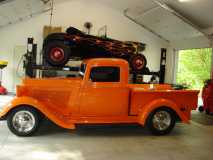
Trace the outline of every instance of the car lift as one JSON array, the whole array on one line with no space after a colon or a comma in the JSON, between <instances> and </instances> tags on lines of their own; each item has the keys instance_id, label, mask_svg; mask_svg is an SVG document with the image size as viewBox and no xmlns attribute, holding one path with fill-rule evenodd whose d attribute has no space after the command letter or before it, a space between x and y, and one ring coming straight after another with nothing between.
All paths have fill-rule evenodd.
<instances>
[{"instance_id":1,"label":"car lift","mask_svg":"<svg viewBox=\"0 0 213 160\"><path fill-rule=\"evenodd\" d=\"M4 61L0 61L0 95L6 95L7 93L7 89L6 88L2 86L2 72L3 68L5 68L7 66L8 62Z\"/></svg>"},{"instance_id":2,"label":"car lift","mask_svg":"<svg viewBox=\"0 0 213 160\"><path fill-rule=\"evenodd\" d=\"M76 72L80 70L80 67L74 67L68 66L58 67L50 66L44 62L44 58L42 57L42 63L41 65L37 65L36 61L37 57L37 44L34 44L34 39L32 38L28 38L27 52L24 56L24 61L25 75L29 77L34 78L36 77L36 70L40 70L43 71L47 70L58 71L72 71ZM148 68L145 68L143 71L139 72L131 72L132 76L132 82L135 83L143 83L139 80L138 80L140 76L147 75L151 75L154 77L159 77L159 83L163 84L164 82L165 73L166 59L166 49L164 48L161 49L161 54L160 71L158 72L150 72ZM41 77L44 77L42 74Z\"/></svg>"}]
</instances>

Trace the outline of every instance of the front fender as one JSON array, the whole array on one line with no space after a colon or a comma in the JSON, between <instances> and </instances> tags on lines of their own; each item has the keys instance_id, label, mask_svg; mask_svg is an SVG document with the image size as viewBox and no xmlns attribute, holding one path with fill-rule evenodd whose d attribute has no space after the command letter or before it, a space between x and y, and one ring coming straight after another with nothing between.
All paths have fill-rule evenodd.
<instances>
[{"instance_id":1,"label":"front fender","mask_svg":"<svg viewBox=\"0 0 213 160\"><path fill-rule=\"evenodd\" d=\"M60 115L54 114L54 112L46 106L36 99L35 99L31 97L15 97L11 102L4 106L2 111L0 113L0 119L2 119L7 116L10 111L15 108L25 105L32 107L36 109L46 116L49 119L58 125L64 128L73 129L75 128L74 124L71 124L65 121L61 118L60 119Z\"/></svg>"},{"instance_id":2,"label":"front fender","mask_svg":"<svg viewBox=\"0 0 213 160\"><path fill-rule=\"evenodd\" d=\"M150 113L156 109L160 107L167 107L171 109L176 112L176 113L180 118L182 122L188 123L189 121L189 119L180 109L173 101L166 99L161 98L156 100L155 100L149 103L145 106L143 108L140 113L139 118L139 120L138 120L141 125L145 125L147 119Z\"/></svg>"},{"instance_id":3,"label":"front fender","mask_svg":"<svg viewBox=\"0 0 213 160\"><path fill-rule=\"evenodd\" d=\"M56 41L64 41L65 39L65 35L66 37L67 33L54 33L50 34L44 39L43 46L44 48L49 42Z\"/></svg>"},{"instance_id":4,"label":"front fender","mask_svg":"<svg viewBox=\"0 0 213 160\"><path fill-rule=\"evenodd\" d=\"M30 97L15 97L13 100L4 106L2 111L0 113L0 117L4 117L13 109L22 105L27 105L32 106L37 109L40 110L40 108L44 107L42 106L43 105L39 103L38 100L34 99Z\"/></svg>"}]
</instances>

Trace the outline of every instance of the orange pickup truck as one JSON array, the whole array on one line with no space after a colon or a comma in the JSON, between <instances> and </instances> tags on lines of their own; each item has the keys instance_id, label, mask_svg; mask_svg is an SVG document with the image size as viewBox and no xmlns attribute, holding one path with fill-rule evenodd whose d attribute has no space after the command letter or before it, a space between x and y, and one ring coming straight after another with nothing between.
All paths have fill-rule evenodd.
<instances>
[{"instance_id":1,"label":"orange pickup truck","mask_svg":"<svg viewBox=\"0 0 213 160\"><path fill-rule=\"evenodd\" d=\"M73 78L59 78L37 79L24 79L22 84L17 87L17 95L10 103L6 105L0 113L0 120L7 120L8 128L15 134L19 136L29 136L36 132L39 126L42 117L46 117L59 126L69 129L74 129L76 124L119 124L123 123L128 124L132 124L136 123L144 126L146 125L152 133L159 135L167 134L174 128L176 121L181 121L185 123L188 123L190 119L191 110L196 109L197 105L197 101L198 91L188 90L174 90L170 85L150 84L129 84L129 67L127 61L120 59L111 59L100 58L96 59L90 59L82 62L81 69L79 73L79 77Z\"/></svg>"}]
</instances>

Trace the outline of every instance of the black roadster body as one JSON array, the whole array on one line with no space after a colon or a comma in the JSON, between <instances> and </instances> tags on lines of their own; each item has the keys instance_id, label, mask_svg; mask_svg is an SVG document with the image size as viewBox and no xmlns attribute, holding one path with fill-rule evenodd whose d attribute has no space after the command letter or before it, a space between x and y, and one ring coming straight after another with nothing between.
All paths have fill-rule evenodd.
<instances>
[{"instance_id":1,"label":"black roadster body","mask_svg":"<svg viewBox=\"0 0 213 160\"><path fill-rule=\"evenodd\" d=\"M70 59L81 58L79 59L96 58L103 57L116 58L120 58L124 59L128 61L133 71L141 71L146 68L147 61L145 57L142 53L145 49L145 44L138 42L125 41L125 42L107 38L108 37L100 37L86 34L77 29L73 27L69 27L65 33L54 33L47 36L44 41L43 46L43 54L44 58L50 65L55 66L64 66Z\"/></svg>"}]
</instances>

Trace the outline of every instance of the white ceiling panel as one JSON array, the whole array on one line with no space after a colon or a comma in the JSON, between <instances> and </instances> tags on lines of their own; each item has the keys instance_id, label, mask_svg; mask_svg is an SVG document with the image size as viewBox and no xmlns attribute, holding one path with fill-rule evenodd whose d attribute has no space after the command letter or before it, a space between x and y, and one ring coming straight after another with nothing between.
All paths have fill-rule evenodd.
<instances>
[{"instance_id":1,"label":"white ceiling panel","mask_svg":"<svg viewBox=\"0 0 213 160\"><path fill-rule=\"evenodd\" d=\"M167 4L178 12L185 17L186 17L194 23L198 25L200 27L204 29L206 28L213 27L213 15L212 17L213 11L213 0L157 0L159 1ZM133 8L139 11L140 13L140 9L144 9L152 7L153 3L154 0L89 0L92 1L96 1L108 6L122 11L126 9L127 8Z\"/></svg>"},{"instance_id":2,"label":"white ceiling panel","mask_svg":"<svg viewBox=\"0 0 213 160\"><path fill-rule=\"evenodd\" d=\"M138 24L142 26L160 37L165 40L174 44L184 44L180 42L184 42L186 48L187 44L188 41L188 45L189 43L191 48L191 42L190 42L192 38L195 42L197 38L198 41L202 40L200 39L205 40L206 46L209 45L208 37L206 36L198 26L194 24L190 21L174 10L169 6L161 1L161 3L157 3L153 1L150 1L150 4L146 6L142 5L140 5L133 7L129 8L125 11L125 15L132 20ZM179 48L182 45L178 45ZM196 48L196 46L193 47ZM204 37L202 38L199 37Z\"/></svg>"},{"instance_id":3,"label":"white ceiling panel","mask_svg":"<svg viewBox=\"0 0 213 160\"><path fill-rule=\"evenodd\" d=\"M194 36L200 36L201 34L200 32L196 30L191 26L185 23L179 18L170 13L164 9L160 7L158 7L149 12L146 12L146 14L140 14L142 15L138 16L137 21L151 29L167 39L168 40L170 41L179 39L183 39Z\"/></svg>"},{"instance_id":4,"label":"white ceiling panel","mask_svg":"<svg viewBox=\"0 0 213 160\"><path fill-rule=\"evenodd\" d=\"M50 4L48 3L45 4L42 0L7 0L1 3L0 4L0 27L3 27L8 25L11 24L27 19L37 14L49 9L50 8Z\"/></svg>"},{"instance_id":5,"label":"white ceiling panel","mask_svg":"<svg viewBox=\"0 0 213 160\"><path fill-rule=\"evenodd\" d=\"M200 27L202 28L206 28L213 27L213 15L212 17L213 11L213 0L181 0L162 0L166 3L171 7L180 13L185 17L186 17L196 24Z\"/></svg>"}]
</instances>

